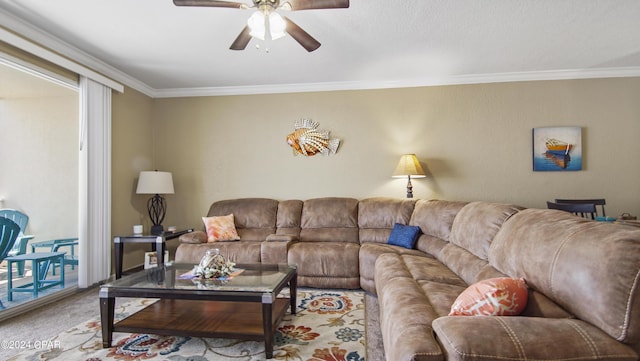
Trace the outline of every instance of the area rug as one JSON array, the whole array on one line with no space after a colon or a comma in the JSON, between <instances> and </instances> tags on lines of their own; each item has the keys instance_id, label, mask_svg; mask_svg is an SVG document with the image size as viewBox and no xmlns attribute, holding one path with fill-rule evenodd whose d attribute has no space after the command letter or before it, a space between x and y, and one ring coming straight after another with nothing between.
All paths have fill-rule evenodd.
<instances>
[{"instance_id":1,"label":"area rug","mask_svg":"<svg viewBox=\"0 0 640 361\"><path fill-rule=\"evenodd\" d=\"M143 334L113 333L113 347L102 349L101 322L98 316L67 331L48 341L34 342L30 349L10 358L9 360L78 360L97 361L116 360L129 361L146 360L197 361L232 360L266 360L263 342L209 338L166 336ZM296 315L287 314L277 329L275 337L273 359L290 361L299 360L324 361L365 361L365 316L364 293L355 291L341 291L299 290ZM121 305L117 304L115 319L121 320L156 301L151 299L134 299Z\"/></svg>"}]
</instances>

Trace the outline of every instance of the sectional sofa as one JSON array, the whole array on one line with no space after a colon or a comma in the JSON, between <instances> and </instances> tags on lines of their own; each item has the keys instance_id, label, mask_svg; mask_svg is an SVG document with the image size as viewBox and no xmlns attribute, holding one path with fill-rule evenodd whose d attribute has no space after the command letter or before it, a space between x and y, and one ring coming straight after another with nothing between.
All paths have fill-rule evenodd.
<instances>
[{"instance_id":1,"label":"sectional sofa","mask_svg":"<svg viewBox=\"0 0 640 361\"><path fill-rule=\"evenodd\" d=\"M209 243L203 230L182 236L174 258L178 262L197 263L208 248L218 248L224 256L235 262L293 263L298 265L298 285L321 288L361 288L378 297L381 329L387 360L639 360L640 349L640 228L589 221L561 211L524 208L507 204L378 198L362 199L328 197L306 200L240 199L217 201L211 205L207 216L234 215L239 241ZM452 306L458 297L478 282L505 277L524 280L528 288L526 307L515 316L449 316ZM395 224L418 226L420 234L412 248L387 244Z\"/></svg>"}]
</instances>

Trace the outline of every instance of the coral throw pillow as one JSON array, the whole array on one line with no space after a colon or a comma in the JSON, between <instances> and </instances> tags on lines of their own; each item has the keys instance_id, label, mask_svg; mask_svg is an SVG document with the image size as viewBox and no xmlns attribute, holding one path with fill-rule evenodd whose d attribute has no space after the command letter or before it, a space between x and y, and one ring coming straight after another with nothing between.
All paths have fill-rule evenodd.
<instances>
[{"instance_id":1,"label":"coral throw pillow","mask_svg":"<svg viewBox=\"0 0 640 361\"><path fill-rule=\"evenodd\" d=\"M470 316L474 315L483 316L499 316L518 315L523 311L527 304L528 294L526 283L521 277L517 279L505 277L486 279L470 286L458 296L451 309L449 316Z\"/></svg>"},{"instance_id":2,"label":"coral throw pillow","mask_svg":"<svg viewBox=\"0 0 640 361\"><path fill-rule=\"evenodd\" d=\"M208 242L227 241L234 241L240 239L236 230L234 222L234 214L230 214L225 216L202 217L206 229Z\"/></svg>"}]
</instances>

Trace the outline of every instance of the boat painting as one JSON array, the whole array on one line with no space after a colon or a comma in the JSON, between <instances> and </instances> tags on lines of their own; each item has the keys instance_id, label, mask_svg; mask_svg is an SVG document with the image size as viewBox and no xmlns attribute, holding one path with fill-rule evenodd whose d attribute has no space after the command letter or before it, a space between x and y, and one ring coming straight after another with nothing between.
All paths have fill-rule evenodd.
<instances>
[{"instance_id":1,"label":"boat painting","mask_svg":"<svg viewBox=\"0 0 640 361\"><path fill-rule=\"evenodd\" d=\"M563 141L554 138L550 138L545 141L545 145L547 149L547 152L556 155L568 155L571 150L573 145Z\"/></svg>"},{"instance_id":2,"label":"boat painting","mask_svg":"<svg viewBox=\"0 0 640 361\"><path fill-rule=\"evenodd\" d=\"M582 170L582 158L581 127L543 127L543 128L533 128L533 171L571 171Z\"/></svg>"}]
</instances>

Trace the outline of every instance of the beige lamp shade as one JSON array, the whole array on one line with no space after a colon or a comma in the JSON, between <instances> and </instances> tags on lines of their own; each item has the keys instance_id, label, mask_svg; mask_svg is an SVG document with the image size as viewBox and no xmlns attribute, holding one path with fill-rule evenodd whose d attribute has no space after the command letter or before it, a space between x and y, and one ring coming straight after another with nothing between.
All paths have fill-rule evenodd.
<instances>
[{"instance_id":1,"label":"beige lamp shade","mask_svg":"<svg viewBox=\"0 0 640 361\"><path fill-rule=\"evenodd\" d=\"M136 193L139 194L174 194L174 188L172 178L172 173L168 172L152 171L141 171L139 177Z\"/></svg>"},{"instance_id":2,"label":"beige lamp shade","mask_svg":"<svg viewBox=\"0 0 640 361\"><path fill-rule=\"evenodd\" d=\"M391 177L397 178L401 178L411 176L411 178L422 178L426 177L424 172L415 154L406 154L402 155L398 164Z\"/></svg>"}]
</instances>

